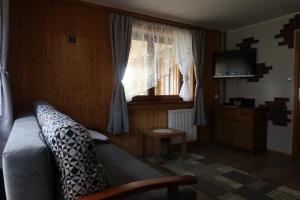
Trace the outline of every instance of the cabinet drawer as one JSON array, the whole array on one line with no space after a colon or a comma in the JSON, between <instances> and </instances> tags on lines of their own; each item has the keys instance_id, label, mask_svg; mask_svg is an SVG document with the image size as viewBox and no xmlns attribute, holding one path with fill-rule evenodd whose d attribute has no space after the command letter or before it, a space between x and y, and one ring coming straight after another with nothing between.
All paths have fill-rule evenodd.
<instances>
[{"instance_id":1,"label":"cabinet drawer","mask_svg":"<svg viewBox=\"0 0 300 200\"><path fill-rule=\"evenodd\" d=\"M254 116L254 113L249 112L245 114L240 112L228 112L220 110L221 111L216 111L215 113L215 117L228 118L230 118L238 120L240 119L241 120L253 120Z\"/></svg>"}]
</instances>

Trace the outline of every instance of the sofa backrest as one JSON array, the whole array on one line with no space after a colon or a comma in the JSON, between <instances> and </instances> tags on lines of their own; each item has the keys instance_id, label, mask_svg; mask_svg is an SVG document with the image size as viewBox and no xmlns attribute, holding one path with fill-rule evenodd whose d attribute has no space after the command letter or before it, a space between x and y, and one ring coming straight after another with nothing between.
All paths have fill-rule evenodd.
<instances>
[{"instance_id":1,"label":"sofa backrest","mask_svg":"<svg viewBox=\"0 0 300 200\"><path fill-rule=\"evenodd\" d=\"M55 191L53 185L50 153L42 138L40 127L34 114L30 113L22 116L15 120L11 133L3 153L3 173L7 198L7 200L55 200Z\"/></svg>"}]
</instances>

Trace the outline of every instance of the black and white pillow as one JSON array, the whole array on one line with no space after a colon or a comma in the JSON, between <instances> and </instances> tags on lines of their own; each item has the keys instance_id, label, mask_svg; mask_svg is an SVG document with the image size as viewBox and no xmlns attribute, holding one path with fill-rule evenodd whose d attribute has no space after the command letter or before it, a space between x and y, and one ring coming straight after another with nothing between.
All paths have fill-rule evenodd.
<instances>
[{"instance_id":1,"label":"black and white pillow","mask_svg":"<svg viewBox=\"0 0 300 200\"><path fill-rule=\"evenodd\" d=\"M85 195L103 190L110 185L110 179L108 173L98 161L94 148L94 143L87 130L81 125L75 122L69 117L57 111L55 108L48 104L43 102L40 102L35 105L36 114L43 133L54 156L60 176L60 182L62 185L63 195L65 200L73 200Z\"/></svg>"}]
</instances>

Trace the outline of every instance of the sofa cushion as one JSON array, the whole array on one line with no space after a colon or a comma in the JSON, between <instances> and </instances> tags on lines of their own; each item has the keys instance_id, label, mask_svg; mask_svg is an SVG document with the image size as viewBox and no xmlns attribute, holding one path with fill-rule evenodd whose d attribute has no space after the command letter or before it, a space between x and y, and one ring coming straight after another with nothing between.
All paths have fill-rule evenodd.
<instances>
[{"instance_id":1,"label":"sofa cushion","mask_svg":"<svg viewBox=\"0 0 300 200\"><path fill-rule=\"evenodd\" d=\"M64 195L64 198L68 200L72 200L82 196L102 190L110 185L110 180L107 172L98 161L95 151L93 141L88 132L83 126L75 122L66 115L59 112L53 107L45 103L40 103L35 106L37 118L42 129L42 131L53 154L57 165Z\"/></svg>"},{"instance_id":2,"label":"sofa cushion","mask_svg":"<svg viewBox=\"0 0 300 200\"><path fill-rule=\"evenodd\" d=\"M97 155L100 161L108 171L111 176L111 181L113 186L121 185L135 181L148 179L162 177L162 175L157 171L123 150L112 144L99 144L101 145L96 145L96 149ZM139 199L147 200L166 199L167 195L166 190L160 189L161 190L156 190L142 193L130 196L126 198L121 198L127 200L141 200Z\"/></svg>"},{"instance_id":3,"label":"sofa cushion","mask_svg":"<svg viewBox=\"0 0 300 200\"><path fill-rule=\"evenodd\" d=\"M123 150L112 144L101 144L96 146L97 155L100 161L103 165L108 171L111 176L111 181L113 186L129 183L135 181L144 180L154 178L162 177L163 175L153 168L144 163L135 157L131 155ZM140 193L129 196L125 198L120 198L120 200L163 200L167 199L167 192L165 188L156 190ZM184 186L179 189L179 193L178 200L196 200L196 194L189 186Z\"/></svg>"},{"instance_id":4,"label":"sofa cushion","mask_svg":"<svg viewBox=\"0 0 300 200\"><path fill-rule=\"evenodd\" d=\"M116 146L112 144L101 144L96 146L96 150L98 158L103 165L108 171L110 175L112 184L114 186L128 183L134 181L147 179L154 178L162 177L163 175L156 170L147 165L125 151Z\"/></svg>"}]
</instances>

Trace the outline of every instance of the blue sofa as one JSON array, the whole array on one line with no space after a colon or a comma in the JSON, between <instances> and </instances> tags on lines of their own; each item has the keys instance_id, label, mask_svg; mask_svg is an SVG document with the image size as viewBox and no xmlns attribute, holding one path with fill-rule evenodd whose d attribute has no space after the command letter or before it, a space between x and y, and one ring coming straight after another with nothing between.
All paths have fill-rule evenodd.
<instances>
[{"instance_id":1,"label":"blue sofa","mask_svg":"<svg viewBox=\"0 0 300 200\"><path fill-rule=\"evenodd\" d=\"M32 113L28 113L16 119L13 126L11 133L3 153L3 173L7 200L58 200L62 198L57 191L54 180L55 174L53 169L52 158L51 154L43 139L41 131L36 116ZM162 174L150 167L131 155L112 144L99 144L95 146L100 163L107 169L111 177L112 185L115 186L135 181L148 179L162 177ZM144 199L167 199L166 190L160 189L132 195L125 199ZM188 187L182 187L179 193L182 199L196 199L196 193Z\"/></svg>"}]
</instances>

